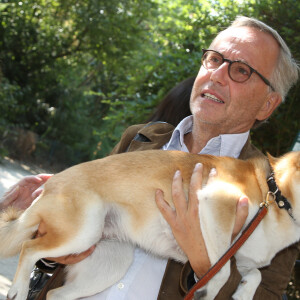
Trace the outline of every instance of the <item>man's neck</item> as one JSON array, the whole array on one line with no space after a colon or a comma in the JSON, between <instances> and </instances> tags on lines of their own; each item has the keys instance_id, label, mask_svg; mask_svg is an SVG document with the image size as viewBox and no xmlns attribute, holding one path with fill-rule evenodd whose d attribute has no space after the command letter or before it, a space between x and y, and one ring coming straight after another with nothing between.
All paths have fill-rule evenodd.
<instances>
[{"instance_id":1,"label":"man's neck","mask_svg":"<svg viewBox=\"0 0 300 300\"><path fill-rule=\"evenodd\" d=\"M199 136L195 136L192 131L184 136L184 141L190 153L198 154L206 145L208 142L212 137L205 137L201 135Z\"/></svg>"},{"instance_id":2,"label":"man's neck","mask_svg":"<svg viewBox=\"0 0 300 300\"><path fill-rule=\"evenodd\" d=\"M200 127L196 127L194 122L194 125L192 131L184 136L184 141L190 153L198 154L207 144L209 140L220 135L222 133L219 129L219 125L218 128L212 128L208 126L204 128Z\"/></svg>"}]
</instances>

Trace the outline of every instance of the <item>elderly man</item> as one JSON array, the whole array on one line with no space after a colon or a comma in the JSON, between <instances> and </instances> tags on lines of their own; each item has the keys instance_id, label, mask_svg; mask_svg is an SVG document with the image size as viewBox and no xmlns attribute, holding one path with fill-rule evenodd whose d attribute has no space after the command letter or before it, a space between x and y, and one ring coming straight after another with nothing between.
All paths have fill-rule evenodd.
<instances>
[{"instance_id":1,"label":"elderly man","mask_svg":"<svg viewBox=\"0 0 300 300\"><path fill-rule=\"evenodd\" d=\"M190 101L192 116L185 118L175 129L167 123L159 123L133 126L127 129L112 154L128 151L136 151L148 149L178 150L193 153L238 157L244 159L257 155L263 155L249 142L249 129L268 118L285 97L289 89L298 80L298 66L293 60L288 48L277 32L263 23L251 18L238 17L232 25L217 36L207 50L203 50L202 64L194 84ZM115 285L101 293L85 299L111 300L129 299L136 300L176 300L182 299L192 282L205 273L210 266L200 228L198 215L194 213L190 206L191 200L188 205L183 194L180 173L176 173L172 187L175 210L169 207L164 200L160 191L156 193L156 203L169 224L178 243L189 258L189 263L184 265L154 257L137 248L133 263L124 278ZM280 299L287 285L293 265L298 252L298 245L294 245L277 254L270 265L262 270L262 281L253 299ZM232 259L231 276L219 293L216 299L230 299L241 278ZM240 199L237 209L237 221L235 227L238 232L247 215L247 199ZM79 257L65 257L56 260L65 263L75 262L91 252L90 250ZM202 186L193 186L190 190L190 198L195 197L195 190ZM197 171L201 180L201 170Z\"/></svg>"}]
</instances>

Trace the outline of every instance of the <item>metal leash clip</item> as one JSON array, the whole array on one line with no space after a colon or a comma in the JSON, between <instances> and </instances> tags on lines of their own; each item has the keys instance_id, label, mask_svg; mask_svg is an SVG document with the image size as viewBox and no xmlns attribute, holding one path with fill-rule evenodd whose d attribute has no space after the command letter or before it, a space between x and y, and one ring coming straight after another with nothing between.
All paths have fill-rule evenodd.
<instances>
[{"instance_id":1,"label":"metal leash clip","mask_svg":"<svg viewBox=\"0 0 300 300\"><path fill-rule=\"evenodd\" d=\"M274 193L270 191L268 191L266 198L260 205L260 207L265 206L267 208L276 200L276 196L275 193Z\"/></svg>"}]
</instances>

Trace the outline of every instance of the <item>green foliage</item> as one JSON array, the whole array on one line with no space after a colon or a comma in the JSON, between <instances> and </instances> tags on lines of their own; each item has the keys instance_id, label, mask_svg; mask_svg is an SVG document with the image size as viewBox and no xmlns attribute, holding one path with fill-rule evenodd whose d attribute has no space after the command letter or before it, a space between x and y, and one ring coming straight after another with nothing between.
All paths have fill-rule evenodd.
<instances>
[{"instance_id":1,"label":"green foliage","mask_svg":"<svg viewBox=\"0 0 300 300\"><path fill-rule=\"evenodd\" d=\"M126 70L129 66L127 61L132 58L131 52L138 49L142 43L146 30L145 25L147 20L152 14L154 4L151 2L142 4L135 0L115 1L56 1L38 0L36 1L4 1L1 6L0 39L0 59L3 78L1 85L1 91L4 95L1 104L1 118L12 124L20 124L25 128L33 130L41 136L44 147L52 148L53 141L58 142L75 151L78 155L65 155L70 158L70 163L74 163L91 158L96 141L94 131L101 127L102 119L109 107L101 102L101 97L88 95L87 91L101 92L105 98L115 90L123 79Z\"/></svg>"},{"instance_id":2,"label":"green foliage","mask_svg":"<svg viewBox=\"0 0 300 300\"><path fill-rule=\"evenodd\" d=\"M254 1L224 0L151 0L147 1L127 0L26 0L22 1L4 0L0 5L0 103L1 107L0 126L4 128L12 124L35 131L40 137L37 153L53 160L58 159L72 164L106 155L118 140L123 130L130 124L144 122L168 90L185 78L196 75L200 66L201 48L207 47L220 29L225 28L238 15L254 16L277 29L291 47L293 53L299 61L300 38L298 34L300 25L299 18L300 2L296 0L275 1L267 0ZM290 94L285 104L280 107L269 123L253 133L254 142L275 155L287 151L299 127L299 84Z\"/></svg>"},{"instance_id":3,"label":"green foliage","mask_svg":"<svg viewBox=\"0 0 300 300\"><path fill-rule=\"evenodd\" d=\"M254 131L252 137L255 143L261 147L264 152L269 152L273 155L277 156L290 150L293 142L300 128L300 103L299 99L300 85L300 81L296 86L291 89L284 103L280 105L276 112L272 116L268 123L260 128ZM290 49L296 61L300 62L300 38L298 33L300 32L300 22L299 18L300 12L300 2L296 0L284 0L280 1L268 0L263 0L252 4L251 8L253 11L252 16L257 18L276 29L286 42Z\"/></svg>"}]
</instances>

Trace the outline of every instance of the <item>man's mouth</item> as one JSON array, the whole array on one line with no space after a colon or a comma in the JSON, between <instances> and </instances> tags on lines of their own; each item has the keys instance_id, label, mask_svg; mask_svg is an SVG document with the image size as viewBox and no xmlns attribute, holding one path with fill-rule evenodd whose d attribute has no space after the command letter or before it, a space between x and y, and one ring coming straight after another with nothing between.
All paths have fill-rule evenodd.
<instances>
[{"instance_id":1,"label":"man's mouth","mask_svg":"<svg viewBox=\"0 0 300 300\"><path fill-rule=\"evenodd\" d=\"M219 99L215 96L209 93L204 93L202 94L201 95L201 96L210 100L212 100L219 103L223 103L225 102Z\"/></svg>"}]
</instances>

